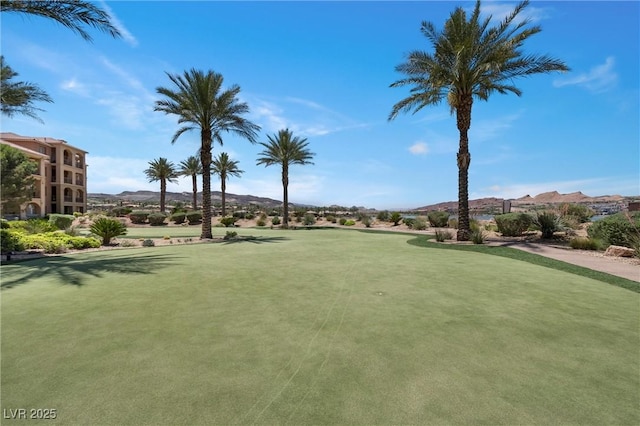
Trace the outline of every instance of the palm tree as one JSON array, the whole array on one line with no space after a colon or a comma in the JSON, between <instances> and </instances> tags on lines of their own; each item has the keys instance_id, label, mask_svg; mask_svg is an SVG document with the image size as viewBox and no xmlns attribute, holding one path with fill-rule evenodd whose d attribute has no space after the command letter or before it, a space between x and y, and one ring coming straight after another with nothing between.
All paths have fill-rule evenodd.
<instances>
[{"instance_id":1,"label":"palm tree","mask_svg":"<svg viewBox=\"0 0 640 426\"><path fill-rule=\"evenodd\" d=\"M211 239L211 203L210 176L212 156L212 145L215 140L222 145L223 141L221 136L222 132L231 132L247 139L254 144L260 127L241 116L250 112L247 104L238 100L237 96L240 91L240 86L234 85L222 91L223 76L210 70L206 73L199 70L191 69L182 75L166 73L171 82L175 85L175 89L159 87L155 90L166 98L156 102L154 110L178 116L178 124L182 125L173 136L172 144L185 132L196 129L200 130L201 147L200 152L203 180L203 217L201 239Z\"/></svg>"},{"instance_id":2,"label":"palm tree","mask_svg":"<svg viewBox=\"0 0 640 426\"><path fill-rule=\"evenodd\" d=\"M491 16L480 21L480 1L478 0L468 21L463 7L456 8L439 32L431 22L422 22L421 31L432 45L434 53L415 51L409 53L407 61L397 66L396 70L407 76L393 83L390 87L411 86L411 95L395 104L388 118L392 120L401 112L419 112L424 106L436 105L446 98L452 113L456 113L457 127L459 131L459 150L457 154L459 189L458 211L459 217L458 240L467 241L470 237L468 198L468 171L471 159L468 143L468 132L471 122L471 111L474 98L486 101L495 92L503 94L512 93L521 96L521 91L512 84L515 78L534 74L570 70L562 61L543 55L524 55L521 48L525 40L542 30L539 26L528 26L529 20L515 20L529 2L525 1L518 4L510 14L496 26L490 27Z\"/></svg>"},{"instance_id":3,"label":"palm tree","mask_svg":"<svg viewBox=\"0 0 640 426\"><path fill-rule=\"evenodd\" d=\"M0 110L2 114L8 117L12 117L17 114L25 115L42 122L42 120L37 116L36 111L44 111L32 104L37 101L48 102L53 102L47 93L34 84L26 82L9 81L19 75L9 65L5 63L4 56L0 56Z\"/></svg>"},{"instance_id":4,"label":"palm tree","mask_svg":"<svg viewBox=\"0 0 640 426\"><path fill-rule=\"evenodd\" d=\"M144 171L149 181L149 182L160 181L160 211L164 213L165 212L165 208L166 186L167 182L176 182L177 177L179 176L174 164L165 158L161 157L149 162L149 167Z\"/></svg>"},{"instance_id":5,"label":"palm tree","mask_svg":"<svg viewBox=\"0 0 640 426\"><path fill-rule=\"evenodd\" d=\"M87 26L92 27L109 34L115 38L121 37L121 33L112 22L111 18L108 13L91 2L80 0L4 0L0 3L0 12L12 12L39 16L55 20L55 21L77 33L84 39L92 42L92 38L84 27Z\"/></svg>"},{"instance_id":6,"label":"palm tree","mask_svg":"<svg viewBox=\"0 0 640 426\"><path fill-rule=\"evenodd\" d=\"M226 152L221 152L217 157L213 159L211 173L219 176L221 181L221 191L222 213L223 218L226 214L226 202L225 198L226 182L229 176L239 177L245 171L238 169L238 161L231 160Z\"/></svg>"},{"instance_id":7,"label":"palm tree","mask_svg":"<svg viewBox=\"0 0 640 426\"><path fill-rule=\"evenodd\" d=\"M298 137L294 137L292 132L287 129L279 131L277 135L267 136L269 142L263 142L259 143L265 148L259 155L257 161L257 165L263 164L269 166L276 164L280 164L282 168L283 200L283 218L282 227L288 228L288 194L289 172L289 166L295 164L303 165L312 164L311 160L315 154L311 152L307 149L308 143L305 137L303 140Z\"/></svg>"},{"instance_id":8,"label":"palm tree","mask_svg":"<svg viewBox=\"0 0 640 426\"><path fill-rule=\"evenodd\" d=\"M199 157L191 156L186 159L180 162L180 166L179 173L183 176L189 176L192 178L193 198L193 209L197 211L197 175L202 174L202 169Z\"/></svg>"}]
</instances>

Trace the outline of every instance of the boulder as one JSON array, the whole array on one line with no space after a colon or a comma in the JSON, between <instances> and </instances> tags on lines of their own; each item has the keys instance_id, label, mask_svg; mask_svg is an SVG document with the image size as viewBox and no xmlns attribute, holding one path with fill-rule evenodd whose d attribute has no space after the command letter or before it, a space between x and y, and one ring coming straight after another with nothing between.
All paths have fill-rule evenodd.
<instances>
[{"instance_id":1,"label":"boulder","mask_svg":"<svg viewBox=\"0 0 640 426\"><path fill-rule=\"evenodd\" d=\"M627 247L611 245L606 250L604 254L605 256L626 257L633 257L635 253L635 250Z\"/></svg>"}]
</instances>

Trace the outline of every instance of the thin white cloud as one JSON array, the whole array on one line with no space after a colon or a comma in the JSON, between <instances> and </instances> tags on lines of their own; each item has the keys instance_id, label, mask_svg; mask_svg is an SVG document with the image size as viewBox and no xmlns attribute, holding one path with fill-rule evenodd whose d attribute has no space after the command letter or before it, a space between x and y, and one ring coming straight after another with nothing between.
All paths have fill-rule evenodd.
<instances>
[{"instance_id":1,"label":"thin white cloud","mask_svg":"<svg viewBox=\"0 0 640 426\"><path fill-rule=\"evenodd\" d=\"M560 87L576 85L584 87L594 93L602 93L614 88L618 80L618 76L614 69L615 63L615 58L611 56L606 58L604 63L593 67L587 72L581 73L573 77L565 79L556 79L553 83L554 87Z\"/></svg>"},{"instance_id":2,"label":"thin white cloud","mask_svg":"<svg viewBox=\"0 0 640 426\"><path fill-rule=\"evenodd\" d=\"M415 143L407 149L413 154L416 155L425 155L429 153L429 146L424 142L420 141Z\"/></svg>"},{"instance_id":3,"label":"thin white cloud","mask_svg":"<svg viewBox=\"0 0 640 426\"><path fill-rule=\"evenodd\" d=\"M505 19L514 9L515 3L510 2L506 3L494 2L484 2L481 7L481 12L483 16L491 15L493 23L499 22ZM514 22L518 23L523 21L524 19L528 19L531 23L540 21L548 17L548 13L546 9L530 5L522 11ZM474 8L469 8L469 14Z\"/></svg>"},{"instance_id":4,"label":"thin white cloud","mask_svg":"<svg viewBox=\"0 0 640 426\"><path fill-rule=\"evenodd\" d=\"M70 79L63 81L60 86L61 89L84 97L89 97L89 92L87 86L83 83L79 82L75 77Z\"/></svg>"},{"instance_id":5,"label":"thin white cloud","mask_svg":"<svg viewBox=\"0 0 640 426\"><path fill-rule=\"evenodd\" d=\"M101 3L102 8L107 12L111 19L111 21L114 26L121 34L126 43L134 47L138 47L138 41L128 29L124 25L118 18L110 7L103 0Z\"/></svg>"}]
</instances>

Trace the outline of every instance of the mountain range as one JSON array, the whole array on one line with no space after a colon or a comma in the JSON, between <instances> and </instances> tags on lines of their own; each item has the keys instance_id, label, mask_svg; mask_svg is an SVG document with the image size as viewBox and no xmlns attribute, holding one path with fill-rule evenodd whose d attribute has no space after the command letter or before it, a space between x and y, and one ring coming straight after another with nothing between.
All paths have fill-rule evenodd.
<instances>
[{"instance_id":1,"label":"mountain range","mask_svg":"<svg viewBox=\"0 0 640 426\"><path fill-rule=\"evenodd\" d=\"M529 206L568 203L595 204L616 204L640 200L640 196L605 195L592 197L579 192L561 194L555 191L538 194L533 197L528 195L515 199L510 199L512 206ZM160 193L156 191L126 191L119 194L89 193L88 197L90 202L101 204L130 203L134 204L141 203L159 203ZM228 204L235 204L244 206L253 204L268 207L278 207L282 205L282 201L269 198L250 195L241 195L226 193L226 200ZM504 198L487 197L479 199L469 200L469 209L474 210L484 210L494 208L502 208ZM453 211L457 209L457 201L449 201L416 208L414 211L446 210ZM189 192L166 192L166 203L178 202L191 203L193 195ZM221 192L212 190L212 198L213 202L221 200ZM198 192L198 202L202 203L202 194ZM312 207L307 205L290 203L302 207Z\"/></svg>"}]
</instances>

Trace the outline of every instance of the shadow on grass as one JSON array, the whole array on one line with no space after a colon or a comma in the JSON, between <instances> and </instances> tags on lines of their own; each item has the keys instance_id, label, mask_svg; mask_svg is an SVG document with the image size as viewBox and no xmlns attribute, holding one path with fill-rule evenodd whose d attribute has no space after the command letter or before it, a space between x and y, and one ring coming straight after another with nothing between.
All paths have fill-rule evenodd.
<instances>
[{"instance_id":1,"label":"shadow on grass","mask_svg":"<svg viewBox=\"0 0 640 426\"><path fill-rule=\"evenodd\" d=\"M94 256L87 258L79 258L75 256L65 256L47 257L21 263L13 268L3 268L2 279L0 286L2 290L9 289L36 279L44 277L55 277L61 282L68 285L83 286L87 277L95 277L100 278L107 274L148 274L157 273L159 269L171 266L175 263L176 255L160 255L156 254L134 255L128 254L110 255L104 257Z\"/></svg>"},{"instance_id":2,"label":"shadow on grass","mask_svg":"<svg viewBox=\"0 0 640 426\"><path fill-rule=\"evenodd\" d=\"M505 246L470 245L438 244L430 241L435 237L429 236L419 236L419 237L408 240L407 243L415 246L439 249L473 252L503 257L526 262L537 265L570 273L589 278L636 292L640 294L640 283L620 277L550 258L537 254Z\"/></svg>"},{"instance_id":3,"label":"shadow on grass","mask_svg":"<svg viewBox=\"0 0 640 426\"><path fill-rule=\"evenodd\" d=\"M259 237L251 236L239 236L225 240L222 240L215 243L228 245L226 244L247 243L259 244L266 243L275 243L283 241L289 240L289 238L279 236L277 237L271 237L257 236Z\"/></svg>"}]
</instances>

